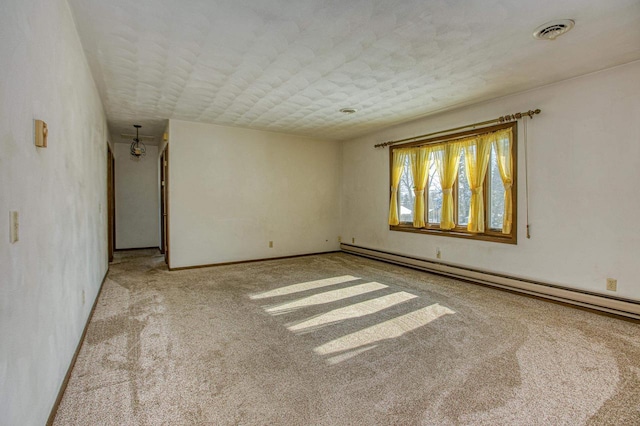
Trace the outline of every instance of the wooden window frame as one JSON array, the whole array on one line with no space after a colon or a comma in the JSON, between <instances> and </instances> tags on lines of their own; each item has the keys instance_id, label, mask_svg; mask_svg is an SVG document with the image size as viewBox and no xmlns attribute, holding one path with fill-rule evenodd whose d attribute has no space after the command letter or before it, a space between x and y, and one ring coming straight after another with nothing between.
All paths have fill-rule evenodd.
<instances>
[{"instance_id":1,"label":"wooden window frame","mask_svg":"<svg viewBox=\"0 0 640 426\"><path fill-rule=\"evenodd\" d=\"M517 121L496 125L448 135L396 145L389 146L389 183L391 179L391 172L393 161L393 151L397 149L442 144L473 136L511 128L512 132L511 149L513 167L512 174L512 223L511 234L502 234L501 229L490 229L489 224L490 218L488 212L489 192L488 173L483 184L484 186L485 229L484 233L472 233L468 232L465 225L458 225L458 183L459 176L457 176L453 187L454 207L454 221L456 225L452 230L441 230L438 225L428 223L428 195L429 181L425 190L425 228L414 228L411 222L403 222L398 225L389 225L390 231L396 231L468 239L517 245L517 186L518 181L517 171L518 160Z\"/></svg>"}]
</instances>

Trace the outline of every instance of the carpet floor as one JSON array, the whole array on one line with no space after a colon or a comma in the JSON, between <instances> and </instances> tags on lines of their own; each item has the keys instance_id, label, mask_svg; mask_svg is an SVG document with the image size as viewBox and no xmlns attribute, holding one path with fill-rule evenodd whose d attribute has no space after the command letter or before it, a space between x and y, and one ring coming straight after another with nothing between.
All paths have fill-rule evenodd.
<instances>
[{"instance_id":1,"label":"carpet floor","mask_svg":"<svg viewBox=\"0 0 640 426\"><path fill-rule=\"evenodd\" d=\"M100 296L84 342L55 419L55 425L456 425L640 425L640 328L638 323L341 253L169 272L157 251L118 252Z\"/></svg>"}]
</instances>

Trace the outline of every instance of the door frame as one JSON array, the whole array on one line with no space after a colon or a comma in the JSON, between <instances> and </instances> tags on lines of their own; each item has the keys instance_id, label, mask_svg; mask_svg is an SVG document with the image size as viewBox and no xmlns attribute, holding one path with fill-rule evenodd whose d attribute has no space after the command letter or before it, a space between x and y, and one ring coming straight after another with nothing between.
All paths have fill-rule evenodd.
<instances>
[{"instance_id":1,"label":"door frame","mask_svg":"<svg viewBox=\"0 0 640 426\"><path fill-rule=\"evenodd\" d=\"M169 265L170 252L169 247L169 189L169 146L167 145L161 154L160 159L160 205L161 235L161 245L160 250L164 255L166 264Z\"/></svg>"},{"instance_id":2,"label":"door frame","mask_svg":"<svg viewBox=\"0 0 640 426\"><path fill-rule=\"evenodd\" d=\"M115 247L115 157L107 140L107 202L108 228L107 232L108 246L108 261L113 263Z\"/></svg>"}]
</instances>

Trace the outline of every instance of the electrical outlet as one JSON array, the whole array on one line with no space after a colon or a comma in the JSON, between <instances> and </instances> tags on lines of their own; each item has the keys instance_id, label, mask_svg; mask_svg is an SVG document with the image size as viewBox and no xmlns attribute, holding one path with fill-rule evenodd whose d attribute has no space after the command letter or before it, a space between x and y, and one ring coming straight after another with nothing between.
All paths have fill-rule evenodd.
<instances>
[{"instance_id":1,"label":"electrical outlet","mask_svg":"<svg viewBox=\"0 0 640 426\"><path fill-rule=\"evenodd\" d=\"M85 291L83 288L82 293L82 304L84 307L85 303Z\"/></svg>"},{"instance_id":2,"label":"electrical outlet","mask_svg":"<svg viewBox=\"0 0 640 426\"><path fill-rule=\"evenodd\" d=\"M612 278L607 278L606 281L606 289L610 291L617 291L617 280Z\"/></svg>"},{"instance_id":3,"label":"electrical outlet","mask_svg":"<svg viewBox=\"0 0 640 426\"><path fill-rule=\"evenodd\" d=\"M356 238L352 237L352 244L355 244L355 239Z\"/></svg>"},{"instance_id":4,"label":"electrical outlet","mask_svg":"<svg viewBox=\"0 0 640 426\"><path fill-rule=\"evenodd\" d=\"M341 243L342 239L341 240L341 236L338 236L338 242Z\"/></svg>"},{"instance_id":5,"label":"electrical outlet","mask_svg":"<svg viewBox=\"0 0 640 426\"><path fill-rule=\"evenodd\" d=\"M269 241L269 248L273 248L273 241Z\"/></svg>"},{"instance_id":6,"label":"electrical outlet","mask_svg":"<svg viewBox=\"0 0 640 426\"><path fill-rule=\"evenodd\" d=\"M437 259L441 259L441 252L440 248L436 248L436 255Z\"/></svg>"}]
</instances>

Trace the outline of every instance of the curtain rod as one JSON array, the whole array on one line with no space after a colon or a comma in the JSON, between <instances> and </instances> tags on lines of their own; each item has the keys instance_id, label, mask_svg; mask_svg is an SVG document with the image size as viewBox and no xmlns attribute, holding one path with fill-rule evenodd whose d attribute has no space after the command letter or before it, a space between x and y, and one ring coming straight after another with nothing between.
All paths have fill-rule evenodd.
<instances>
[{"instance_id":1,"label":"curtain rod","mask_svg":"<svg viewBox=\"0 0 640 426\"><path fill-rule=\"evenodd\" d=\"M531 119L535 115L540 113L541 109L537 109L533 110L530 110L526 112L520 112L499 117L495 119L485 121L440 131L398 140L381 143L374 145L375 148L382 147L404 142L413 141L417 139L422 139L439 134L451 132L468 128L473 127L495 123L503 123L517 120L525 116L529 116Z\"/></svg>"}]
</instances>

